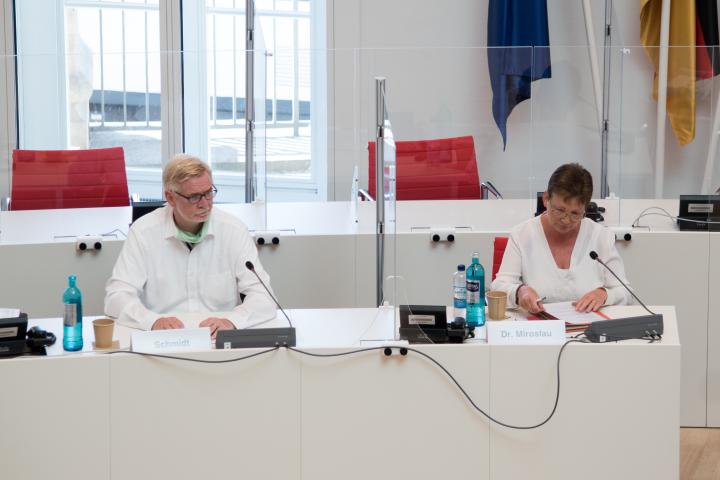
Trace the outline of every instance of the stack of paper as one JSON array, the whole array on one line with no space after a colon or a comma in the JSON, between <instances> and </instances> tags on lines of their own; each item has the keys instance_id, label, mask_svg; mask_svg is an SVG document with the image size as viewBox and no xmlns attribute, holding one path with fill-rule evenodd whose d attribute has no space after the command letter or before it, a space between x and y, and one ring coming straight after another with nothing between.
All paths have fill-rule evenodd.
<instances>
[{"instance_id":1,"label":"stack of paper","mask_svg":"<svg viewBox=\"0 0 720 480\"><path fill-rule=\"evenodd\" d=\"M556 303L551 303L543 304L545 310L544 314L537 314L527 317L531 320L538 319L546 319L551 318L565 321L566 327L566 331L584 331L587 326L596 321L610 319L605 314L599 311L589 312L580 312L576 311L573 302L560 302Z\"/></svg>"}]
</instances>

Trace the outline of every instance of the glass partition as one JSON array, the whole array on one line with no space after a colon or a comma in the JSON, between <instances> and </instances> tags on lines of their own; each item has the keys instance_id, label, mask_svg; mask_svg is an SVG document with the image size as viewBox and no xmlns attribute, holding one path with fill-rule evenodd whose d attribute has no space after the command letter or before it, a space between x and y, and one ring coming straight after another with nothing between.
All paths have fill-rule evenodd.
<instances>
[{"instance_id":1,"label":"glass partition","mask_svg":"<svg viewBox=\"0 0 720 480\"><path fill-rule=\"evenodd\" d=\"M15 126L12 121L7 120L15 117L15 105L12 104L12 100L6 95L0 95L0 113L7 124L0 132L0 211L7 209L7 200L10 195L10 185L11 159L13 147L15 140ZM4 92L15 88L14 81L12 84L8 84L9 79L15 78L15 57L0 55L0 92ZM0 240L2 233L2 225L0 225Z\"/></svg>"},{"instance_id":2,"label":"glass partition","mask_svg":"<svg viewBox=\"0 0 720 480\"><path fill-rule=\"evenodd\" d=\"M254 189L254 201L263 205L264 215L262 229L267 229L267 162L266 149L267 143L266 139L267 119L266 97L267 83L267 61L269 54L266 50L264 36L261 28L256 28L254 35L255 48L253 54L253 71L253 119L254 117L252 146L253 168L253 185L249 187Z\"/></svg>"},{"instance_id":3,"label":"glass partition","mask_svg":"<svg viewBox=\"0 0 720 480\"><path fill-rule=\"evenodd\" d=\"M661 48L636 46L619 48L620 90L612 100L616 108L620 110L621 134L617 164L618 182L616 191L621 200L620 224L644 228L677 230L676 217L681 213L680 196L712 193L711 185L719 179L714 167L717 155L710 151L713 139L717 137L713 124L716 110L717 81L710 73L715 69L712 48L708 56L706 47L669 47L668 52L667 102L664 112L666 121L658 123L658 116L663 113L658 107L659 79L655 72L654 61L659 61ZM689 59L700 59L704 56L710 63L692 65Z\"/></svg>"}]
</instances>

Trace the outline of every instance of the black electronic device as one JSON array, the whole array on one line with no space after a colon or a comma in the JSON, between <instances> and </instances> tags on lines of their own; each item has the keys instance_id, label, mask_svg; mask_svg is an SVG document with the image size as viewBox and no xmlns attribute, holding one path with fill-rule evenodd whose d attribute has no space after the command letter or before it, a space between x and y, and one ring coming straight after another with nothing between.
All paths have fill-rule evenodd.
<instances>
[{"instance_id":1,"label":"black electronic device","mask_svg":"<svg viewBox=\"0 0 720 480\"><path fill-rule=\"evenodd\" d=\"M288 327L281 328L254 328L235 330L221 330L217 332L216 341L216 349L245 348L258 348L280 346L296 346L296 328Z\"/></svg>"},{"instance_id":2,"label":"black electronic device","mask_svg":"<svg viewBox=\"0 0 720 480\"><path fill-rule=\"evenodd\" d=\"M660 339L664 330L663 316L658 314L645 315L618 319L595 321L584 332L585 337L592 342L599 342L599 343L641 338Z\"/></svg>"},{"instance_id":3,"label":"black electronic device","mask_svg":"<svg viewBox=\"0 0 720 480\"><path fill-rule=\"evenodd\" d=\"M267 286L263 281L255 270L254 264L250 261L246 261L245 265L248 270L253 273L263 287L285 317L290 327L272 328L254 328L235 330L224 330L218 331L216 338L216 348L220 349L239 348L254 348L280 346L287 346L292 347L296 346L296 330L287 314Z\"/></svg>"},{"instance_id":4,"label":"black electronic device","mask_svg":"<svg viewBox=\"0 0 720 480\"><path fill-rule=\"evenodd\" d=\"M680 195L679 210L677 221L679 229L683 231L720 231L720 195Z\"/></svg>"},{"instance_id":5,"label":"black electronic device","mask_svg":"<svg viewBox=\"0 0 720 480\"><path fill-rule=\"evenodd\" d=\"M17 316L8 318L0 318L0 356L11 355L19 355L25 352L26 342L26 337L28 318L26 313L21 313Z\"/></svg>"},{"instance_id":6,"label":"black electronic device","mask_svg":"<svg viewBox=\"0 0 720 480\"><path fill-rule=\"evenodd\" d=\"M446 306L422 305L400 305L399 309L400 323L399 334L400 338L411 343L461 343L466 339L474 336L474 327L468 327L463 318L458 318L447 324Z\"/></svg>"},{"instance_id":7,"label":"black electronic device","mask_svg":"<svg viewBox=\"0 0 720 480\"><path fill-rule=\"evenodd\" d=\"M598 206L596 202L591 201L586 205L585 217L590 219L596 222L603 222L604 220L602 213L605 213L606 209L604 207Z\"/></svg>"},{"instance_id":8,"label":"black electronic device","mask_svg":"<svg viewBox=\"0 0 720 480\"><path fill-rule=\"evenodd\" d=\"M132 209L132 224L141 217L153 211L158 208L165 206L166 202L162 200L154 200L150 201L131 201Z\"/></svg>"},{"instance_id":9,"label":"black electronic device","mask_svg":"<svg viewBox=\"0 0 720 480\"><path fill-rule=\"evenodd\" d=\"M612 320L605 320L594 322L585 330L584 334L590 341L595 342L616 341L637 338L643 338L660 339L664 331L664 323L662 314L657 314L651 311L637 296L598 255L594 250L589 253L590 258L598 262L614 276L618 281L642 306L650 315L646 315Z\"/></svg>"},{"instance_id":10,"label":"black electronic device","mask_svg":"<svg viewBox=\"0 0 720 480\"><path fill-rule=\"evenodd\" d=\"M535 216L537 216L541 214L546 211L546 209L543 200L543 196L544 192L537 192L536 199L536 209Z\"/></svg>"}]
</instances>

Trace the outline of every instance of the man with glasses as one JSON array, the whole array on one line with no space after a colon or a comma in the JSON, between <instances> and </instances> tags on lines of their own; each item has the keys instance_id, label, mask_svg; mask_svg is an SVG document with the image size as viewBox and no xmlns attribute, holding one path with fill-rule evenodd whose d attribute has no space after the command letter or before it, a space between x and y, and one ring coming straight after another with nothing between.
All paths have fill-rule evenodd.
<instances>
[{"instance_id":1,"label":"man with glasses","mask_svg":"<svg viewBox=\"0 0 720 480\"><path fill-rule=\"evenodd\" d=\"M248 327L273 318L276 311L274 303L257 278L245 266L246 261L252 261L258 274L268 286L269 277L260 264L255 246L246 226L236 217L212 208L217 189L213 184L210 168L199 159L188 155L177 155L167 164L163 172L163 184L167 205L140 218L132 226L106 287L105 313L125 325L147 329L171 329L184 328L184 323L173 314L187 312L207 312L209 316L198 325L210 328L213 339L218 330ZM213 316L212 312L228 312L222 317Z\"/></svg>"},{"instance_id":2,"label":"man with glasses","mask_svg":"<svg viewBox=\"0 0 720 480\"><path fill-rule=\"evenodd\" d=\"M511 232L499 271L492 285L493 290L507 291L509 305L521 307L530 313L537 313L544 310L543 301L552 302L574 301L576 310L586 312L596 310L604 305L633 303L631 296L613 276L597 262L589 257L590 251L596 251L601 259L626 282L623 263L615 246L615 235L604 227L585 217L585 208L592 198L593 184L591 174L579 164L566 164L557 168L550 178L547 189L542 196L546 212L515 227Z\"/></svg>"}]
</instances>

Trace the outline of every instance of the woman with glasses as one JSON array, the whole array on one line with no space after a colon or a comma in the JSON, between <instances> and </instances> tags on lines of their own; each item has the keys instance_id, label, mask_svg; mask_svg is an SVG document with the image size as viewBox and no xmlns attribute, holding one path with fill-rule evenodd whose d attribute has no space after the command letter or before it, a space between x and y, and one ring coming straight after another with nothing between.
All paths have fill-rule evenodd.
<instances>
[{"instance_id":1,"label":"woman with glasses","mask_svg":"<svg viewBox=\"0 0 720 480\"><path fill-rule=\"evenodd\" d=\"M209 166L197 158L187 155L177 155L164 167L163 184L167 205L144 216L133 223L106 287L105 313L124 324L149 330L184 328L184 324L177 314L188 313L203 313L208 315L198 326L210 328L213 339L218 330L249 327L273 318L276 312L274 302L255 274L246 268L246 262L252 261L258 276L269 286L269 278L259 261L257 250L246 226L234 216L213 208L213 200L217 192Z\"/></svg>"},{"instance_id":2,"label":"woman with glasses","mask_svg":"<svg viewBox=\"0 0 720 480\"><path fill-rule=\"evenodd\" d=\"M604 227L585 217L585 209L592 196L593 184L591 174L580 165L576 163L559 166L551 176L543 200L546 209L544 213L517 226L511 232L499 271L492 285L493 290L507 291L509 306L519 306L529 312L536 313L544 310L543 302L573 301L577 311L593 311L605 305L632 303L630 295L622 286L601 264L590 258L589 253L593 250L626 283L623 263L615 246L615 235Z\"/></svg>"}]
</instances>

